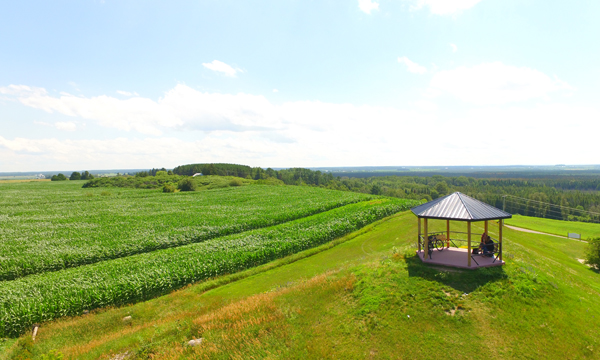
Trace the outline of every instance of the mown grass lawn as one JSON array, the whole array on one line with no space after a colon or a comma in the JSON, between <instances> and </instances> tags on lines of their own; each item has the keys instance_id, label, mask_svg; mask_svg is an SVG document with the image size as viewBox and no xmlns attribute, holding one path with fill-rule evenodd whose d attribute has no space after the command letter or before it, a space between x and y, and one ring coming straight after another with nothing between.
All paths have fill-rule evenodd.
<instances>
[{"instance_id":1,"label":"mown grass lawn","mask_svg":"<svg viewBox=\"0 0 600 360\"><path fill-rule=\"evenodd\" d=\"M34 345L27 336L4 346L6 360L29 352L35 359L55 348L69 358L84 359L109 358L113 355L127 353L133 358L183 359L193 358L284 358L288 359L347 358L413 358L436 359L452 357L457 359L506 358L592 359L600 357L600 275L577 261L582 255L586 244L566 239L505 230L505 266L474 271L432 267L422 264L415 256L416 220L412 214L405 212L371 225L338 241L234 275L204 282L150 301L120 308L101 310L89 315L44 324ZM194 337L203 337L205 342L199 348L184 345ZM473 233L482 232L481 224L475 224ZM132 321L124 323L121 318L132 315Z\"/></svg>"},{"instance_id":2,"label":"mown grass lawn","mask_svg":"<svg viewBox=\"0 0 600 360\"><path fill-rule=\"evenodd\" d=\"M569 221L564 221L524 216L520 215L513 215L513 218L505 220L505 224L528 229L548 233L567 237L567 233L576 233L581 234L581 239L595 238L600 237L600 224Z\"/></svg>"}]
</instances>

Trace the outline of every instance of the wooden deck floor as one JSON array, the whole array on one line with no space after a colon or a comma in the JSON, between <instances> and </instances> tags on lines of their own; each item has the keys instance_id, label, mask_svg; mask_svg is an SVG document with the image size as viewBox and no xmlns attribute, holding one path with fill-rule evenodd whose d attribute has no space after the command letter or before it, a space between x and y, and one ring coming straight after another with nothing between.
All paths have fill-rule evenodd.
<instances>
[{"instance_id":1,"label":"wooden deck floor","mask_svg":"<svg viewBox=\"0 0 600 360\"><path fill-rule=\"evenodd\" d=\"M496 260L494 263L494 258L478 255L474 255L473 257L477 262L472 259L471 262L471 267L468 266L468 249L454 248L446 248L442 251L434 250L430 260L429 257L425 260L423 259L424 251L415 251L423 263L452 267L470 269L476 269L482 267L487 267L500 266L504 265L504 261Z\"/></svg>"}]
</instances>

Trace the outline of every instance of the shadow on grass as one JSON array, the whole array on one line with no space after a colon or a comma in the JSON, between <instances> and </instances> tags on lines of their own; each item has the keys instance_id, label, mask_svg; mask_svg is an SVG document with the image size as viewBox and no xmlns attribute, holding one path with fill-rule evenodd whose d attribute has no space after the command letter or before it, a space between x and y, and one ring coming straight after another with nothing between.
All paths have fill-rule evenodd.
<instances>
[{"instance_id":1,"label":"shadow on grass","mask_svg":"<svg viewBox=\"0 0 600 360\"><path fill-rule=\"evenodd\" d=\"M600 274L600 269L598 268L593 267L589 267L589 270L596 273L596 274Z\"/></svg>"},{"instance_id":2,"label":"shadow on grass","mask_svg":"<svg viewBox=\"0 0 600 360\"><path fill-rule=\"evenodd\" d=\"M423 263L415 253L405 257L409 277L420 277L427 280L436 281L465 293L469 293L483 285L508 278L502 266L497 267L483 268L472 270L438 266L433 266Z\"/></svg>"}]
</instances>

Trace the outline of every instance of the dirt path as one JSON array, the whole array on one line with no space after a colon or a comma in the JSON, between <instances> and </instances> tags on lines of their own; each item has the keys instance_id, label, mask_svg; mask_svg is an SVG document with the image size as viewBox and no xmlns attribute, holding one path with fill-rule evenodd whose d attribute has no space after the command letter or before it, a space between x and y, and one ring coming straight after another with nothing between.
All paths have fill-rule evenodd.
<instances>
[{"instance_id":1,"label":"dirt path","mask_svg":"<svg viewBox=\"0 0 600 360\"><path fill-rule=\"evenodd\" d=\"M504 226L513 230L530 233L539 234L557 237L560 238L567 239L575 241L585 242L587 242L582 240L570 238L558 235L541 232L523 228L513 226L504 224Z\"/></svg>"}]
</instances>

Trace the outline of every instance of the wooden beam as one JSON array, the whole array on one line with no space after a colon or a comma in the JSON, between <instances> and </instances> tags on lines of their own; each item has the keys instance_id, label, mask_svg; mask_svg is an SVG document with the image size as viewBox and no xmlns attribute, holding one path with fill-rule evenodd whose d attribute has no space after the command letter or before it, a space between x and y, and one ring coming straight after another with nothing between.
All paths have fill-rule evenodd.
<instances>
[{"instance_id":1,"label":"wooden beam","mask_svg":"<svg viewBox=\"0 0 600 360\"><path fill-rule=\"evenodd\" d=\"M471 251L472 253L471 246L471 221L467 222L468 244L468 266L471 267Z\"/></svg>"},{"instance_id":2,"label":"wooden beam","mask_svg":"<svg viewBox=\"0 0 600 360\"><path fill-rule=\"evenodd\" d=\"M503 254L502 249L503 228L503 219L500 219L499 222L499 250L500 248L499 259L501 263Z\"/></svg>"},{"instance_id":3,"label":"wooden beam","mask_svg":"<svg viewBox=\"0 0 600 360\"><path fill-rule=\"evenodd\" d=\"M417 241L418 245L418 250L420 253L421 249L421 244L420 240L421 232L421 219L422 218L418 217L418 237Z\"/></svg>"},{"instance_id":4,"label":"wooden beam","mask_svg":"<svg viewBox=\"0 0 600 360\"><path fill-rule=\"evenodd\" d=\"M488 220L485 220L484 225L484 230L487 236L488 234L489 236L488 225Z\"/></svg>"},{"instance_id":5,"label":"wooden beam","mask_svg":"<svg viewBox=\"0 0 600 360\"><path fill-rule=\"evenodd\" d=\"M424 254L424 260L425 260L428 254L429 245L428 242L428 220L426 217L424 220L424 250L423 248Z\"/></svg>"},{"instance_id":6,"label":"wooden beam","mask_svg":"<svg viewBox=\"0 0 600 360\"><path fill-rule=\"evenodd\" d=\"M447 248L449 248L450 240L450 220L446 220L446 229L447 235L446 233L447 243Z\"/></svg>"}]
</instances>

